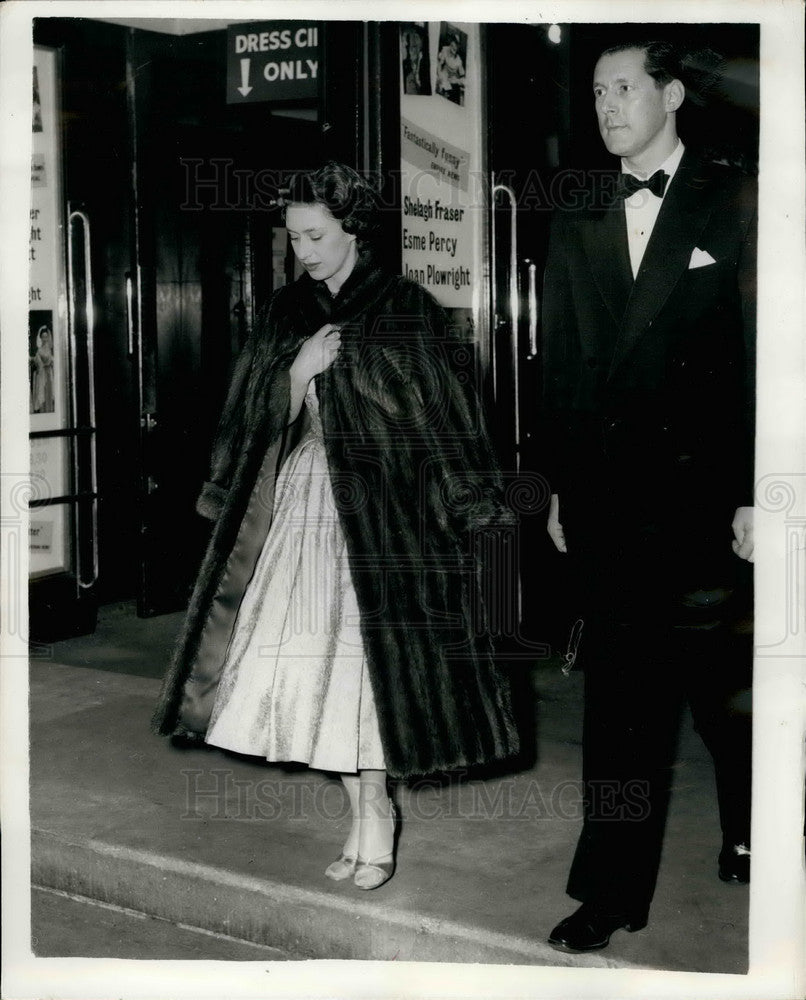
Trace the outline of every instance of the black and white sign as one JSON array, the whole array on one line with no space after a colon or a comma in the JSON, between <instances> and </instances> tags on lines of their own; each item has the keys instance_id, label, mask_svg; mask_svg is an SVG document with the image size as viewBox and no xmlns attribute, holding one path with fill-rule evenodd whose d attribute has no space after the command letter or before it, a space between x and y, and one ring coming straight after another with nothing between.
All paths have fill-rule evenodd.
<instances>
[{"instance_id":1,"label":"black and white sign","mask_svg":"<svg viewBox=\"0 0 806 1000\"><path fill-rule=\"evenodd\" d=\"M313 99L317 96L320 62L319 52L320 28L319 23L307 21L271 21L229 26L227 37L227 104Z\"/></svg>"}]
</instances>

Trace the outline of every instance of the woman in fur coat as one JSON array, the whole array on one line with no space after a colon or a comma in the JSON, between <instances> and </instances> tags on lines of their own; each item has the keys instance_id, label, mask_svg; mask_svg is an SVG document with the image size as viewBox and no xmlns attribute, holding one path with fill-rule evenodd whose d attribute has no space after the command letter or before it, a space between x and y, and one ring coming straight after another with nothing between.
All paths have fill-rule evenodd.
<instances>
[{"instance_id":1,"label":"woman in fur coat","mask_svg":"<svg viewBox=\"0 0 806 1000\"><path fill-rule=\"evenodd\" d=\"M350 168L333 163L296 178L284 199L285 220L293 251L307 273L273 295L236 365L213 451L211 478L200 495L198 510L216 522L154 719L158 732L204 732L207 743L274 761L297 761L341 775L352 807L352 827L341 854L324 873L333 880L351 879L361 889L377 888L393 875L395 816L385 778L421 775L506 758L518 750L508 684L494 662L484 615L478 554L508 519L501 502L501 483L475 401L451 371L444 313L421 287L378 266L370 248L378 213L373 188Z\"/></svg>"}]
</instances>

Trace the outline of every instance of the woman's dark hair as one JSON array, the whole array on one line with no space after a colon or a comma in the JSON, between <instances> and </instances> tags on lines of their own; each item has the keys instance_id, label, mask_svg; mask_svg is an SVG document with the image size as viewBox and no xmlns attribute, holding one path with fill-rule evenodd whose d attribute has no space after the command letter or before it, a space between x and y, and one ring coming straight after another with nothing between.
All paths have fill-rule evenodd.
<instances>
[{"instance_id":1,"label":"woman's dark hair","mask_svg":"<svg viewBox=\"0 0 806 1000\"><path fill-rule=\"evenodd\" d=\"M622 43L604 50L601 55L611 55L631 50L643 51L645 72L654 79L657 88L662 88L676 78L685 86L687 98L697 105L702 105L711 90L719 81L724 60L720 54L709 48L688 49L665 40L648 40Z\"/></svg>"},{"instance_id":2,"label":"woman's dark hair","mask_svg":"<svg viewBox=\"0 0 806 1000\"><path fill-rule=\"evenodd\" d=\"M346 232L356 236L358 243L362 245L376 236L379 228L379 203L375 187L352 168L335 161L330 161L317 170L301 172L293 176L287 186L280 191L280 204L283 211L291 204L321 204L339 221Z\"/></svg>"}]
</instances>

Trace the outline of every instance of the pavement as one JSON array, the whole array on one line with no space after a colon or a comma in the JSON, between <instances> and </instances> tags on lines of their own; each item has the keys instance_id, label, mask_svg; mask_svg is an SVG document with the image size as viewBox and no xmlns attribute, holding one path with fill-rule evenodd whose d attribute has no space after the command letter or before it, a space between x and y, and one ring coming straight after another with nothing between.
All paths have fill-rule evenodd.
<instances>
[{"instance_id":1,"label":"pavement","mask_svg":"<svg viewBox=\"0 0 806 1000\"><path fill-rule=\"evenodd\" d=\"M135 958L301 959L332 958L678 970L744 974L747 970L748 890L716 879L720 837L711 761L686 716L682 730L662 864L649 926L639 933L616 932L607 950L587 955L558 953L544 942L553 925L578 905L564 894L566 875L581 824L579 796L582 676L563 676L556 661L537 663L529 671L535 695L536 758L529 769L483 780L465 778L396 785L396 798L403 818L396 875L385 887L370 893L323 878L324 868L339 852L349 826L346 800L337 778L297 766L281 766L213 749L177 750L148 728L161 674L180 625L180 615L138 620L130 604L101 608L97 633L44 647L30 669L31 747L32 926L34 954L47 957L75 955ZM67 912L75 914L81 942L56 930Z\"/></svg>"}]
</instances>

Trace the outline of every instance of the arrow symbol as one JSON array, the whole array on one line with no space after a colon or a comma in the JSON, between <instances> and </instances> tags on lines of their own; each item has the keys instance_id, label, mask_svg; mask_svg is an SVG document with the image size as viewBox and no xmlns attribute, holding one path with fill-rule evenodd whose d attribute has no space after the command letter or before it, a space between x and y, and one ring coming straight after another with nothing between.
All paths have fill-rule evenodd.
<instances>
[{"instance_id":1,"label":"arrow symbol","mask_svg":"<svg viewBox=\"0 0 806 1000\"><path fill-rule=\"evenodd\" d=\"M241 81L241 86L237 88L240 94L245 97L250 93L253 88L249 85L250 63L250 59L240 59Z\"/></svg>"}]
</instances>

